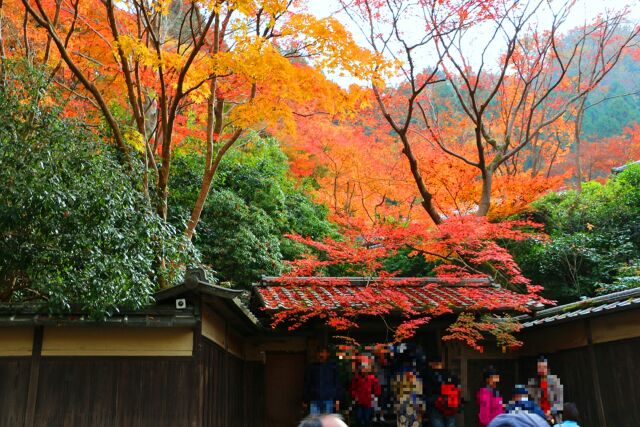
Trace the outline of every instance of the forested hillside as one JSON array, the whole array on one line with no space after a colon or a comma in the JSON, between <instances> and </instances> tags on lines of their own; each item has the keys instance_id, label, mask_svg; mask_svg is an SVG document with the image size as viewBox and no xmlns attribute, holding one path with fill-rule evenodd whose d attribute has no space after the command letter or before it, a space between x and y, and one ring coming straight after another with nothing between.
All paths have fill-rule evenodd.
<instances>
[{"instance_id":1,"label":"forested hillside","mask_svg":"<svg viewBox=\"0 0 640 427\"><path fill-rule=\"evenodd\" d=\"M621 60L589 98L589 108L586 113L583 128L585 135L594 140L598 140L623 134L626 128L635 127L640 121L640 86L637 81L637 76L640 71L640 65L637 51L632 51Z\"/></svg>"}]
</instances>

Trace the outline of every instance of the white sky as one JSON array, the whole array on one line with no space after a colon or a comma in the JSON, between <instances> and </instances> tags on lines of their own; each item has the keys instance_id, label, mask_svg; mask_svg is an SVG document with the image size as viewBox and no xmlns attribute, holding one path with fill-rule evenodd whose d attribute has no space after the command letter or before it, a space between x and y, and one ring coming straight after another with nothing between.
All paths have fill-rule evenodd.
<instances>
[{"instance_id":1,"label":"white sky","mask_svg":"<svg viewBox=\"0 0 640 427\"><path fill-rule=\"evenodd\" d=\"M627 6L635 10L635 16L640 15L640 1L618 0L579 0L574 8L575 14L571 15L575 25L579 25L586 18L591 18L608 8L618 9ZM308 5L311 12L318 16L322 17L335 14L340 8L339 0L311 0ZM341 21L347 26L347 19Z\"/></svg>"},{"instance_id":2,"label":"white sky","mask_svg":"<svg viewBox=\"0 0 640 427\"><path fill-rule=\"evenodd\" d=\"M631 11L630 18L636 23L640 22L640 0L578 0L571 12L564 25L565 31L590 21L598 15L608 9L621 9L628 6ZM346 28L350 30L357 42L366 47L368 46L358 27L341 10L339 0L310 0L308 4L309 11L319 17L333 16L340 20ZM329 78L344 86L357 82L353 79L329 74ZM422 63L416 65L422 69L433 63L428 54L423 54ZM489 34L477 34L473 37L483 46L488 40ZM409 20L403 26L404 34L411 39L412 32ZM546 19L551 22L549 17L543 12L537 17L538 21L544 25ZM499 42L496 44L494 51L488 55L497 57L500 52ZM415 38L419 37L419 30L415 30ZM416 20L416 27L421 27L420 23ZM470 47L474 44L470 39ZM469 55L472 57L473 51ZM482 41L484 37L486 41Z\"/></svg>"}]
</instances>

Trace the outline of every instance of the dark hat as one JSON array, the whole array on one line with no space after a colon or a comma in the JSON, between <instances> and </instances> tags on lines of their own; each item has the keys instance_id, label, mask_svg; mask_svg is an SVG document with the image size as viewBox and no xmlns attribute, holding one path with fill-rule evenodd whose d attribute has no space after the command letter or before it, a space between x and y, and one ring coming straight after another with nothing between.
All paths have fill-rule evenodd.
<instances>
[{"instance_id":1,"label":"dark hat","mask_svg":"<svg viewBox=\"0 0 640 427\"><path fill-rule=\"evenodd\" d=\"M571 402L565 402L563 406L563 419L564 419L568 421L579 421L579 413L575 404Z\"/></svg>"},{"instance_id":2,"label":"dark hat","mask_svg":"<svg viewBox=\"0 0 640 427\"><path fill-rule=\"evenodd\" d=\"M516 395L528 395L528 391L524 385L516 385L513 390L513 394Z\"/></svg>"},{"instance_id":3,"label":"dark hat","mask_svg":"<svg viewBox=\"0 0 640 427\"><path fill-rule=\"evenodd\" d=\"M497 371L493 366L490 366L484 371L483 376L484 380L486 380L490 377L495 375L499 375Z\"/></svg>"}]
</instances>

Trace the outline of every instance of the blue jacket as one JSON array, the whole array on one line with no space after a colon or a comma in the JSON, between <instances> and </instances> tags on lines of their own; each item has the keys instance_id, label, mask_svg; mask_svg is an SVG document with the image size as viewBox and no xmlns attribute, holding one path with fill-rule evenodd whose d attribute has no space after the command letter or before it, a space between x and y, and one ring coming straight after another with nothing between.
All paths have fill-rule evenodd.
<instances>
[{"instance_id":1,"label":"blue jacket","mask_svg":"<svg viewBox=\"0 0 640 427\"><path fill-rule=\"evenodd\" d=\"M335 364L331 362L321 363L316 362L308 366L305 373L304 392L304 400L308 402L319 400L339 400L342 392L339 381L338 370Z\"/></svg>"},{"instance_id":2,"label":"blue jacket","mask_svg":"<svg viewBox=\"0 0 640 427\"><path fill-rule=\"evenodd\" d=\"M516 413L504 414L499 415L490 422L487 427L549 427L549 425L544 418L532 413L524 412L520 412Z\"/></svg>"},{"instance_id":3,"label":"blue jacket","mask_svg":"<svg viewBox=\"0 0 640 427\"><path fill-rule=\"evenodd\" d=\"M538 404L533 401L527 400L517 401L509 404L506 408L506 412L511 414L515 413L519 413L526 412L538 415L544 419L546 419L545 413L542 410Z\"/></svg>"}]
</instances>

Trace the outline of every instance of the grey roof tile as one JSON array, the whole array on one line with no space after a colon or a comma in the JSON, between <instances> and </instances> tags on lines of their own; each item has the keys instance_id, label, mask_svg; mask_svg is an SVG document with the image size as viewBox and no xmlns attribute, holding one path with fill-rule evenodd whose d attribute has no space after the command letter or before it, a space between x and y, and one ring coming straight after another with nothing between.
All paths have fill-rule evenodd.
<instances>
[{"instance_id":1,"label":"grey roof tile","mask_svg":"<svg viewBox=\"0 0 640 427\"><path fill-rule=\"evenodd\" d=\"M592 298L560 306L545 309L537 312L532 315L523 315L518 317L524 328L532 327L544 324L548 324L559 321L564 321L594 315L601 315L613 311L632 309L640 306L640 288L632 289Z\"/></svg>"}]
</instances>

